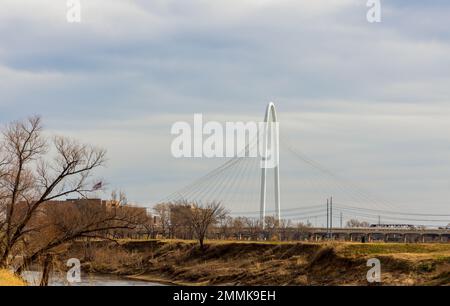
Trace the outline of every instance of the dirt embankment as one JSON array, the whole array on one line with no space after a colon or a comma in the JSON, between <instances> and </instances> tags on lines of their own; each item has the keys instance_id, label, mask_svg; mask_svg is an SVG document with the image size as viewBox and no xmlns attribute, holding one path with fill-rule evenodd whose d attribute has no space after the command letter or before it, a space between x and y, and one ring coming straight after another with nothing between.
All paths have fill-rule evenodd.
<instances>
[{"instance_id":1,"label":"dirt embankment","mask_svg":"<svg viewBox=\"0 0 450 306\"><path fill-rule=\"evenodd\" d=\"M307 243L210 242L202 252L194 242L153 240L123 242L118 244L111 242L92 242L89 247L82 243L74 244L66 255L81 258L85 271L120 274L153 281L164 281L180 284L219 285L225 284L236 285L367 285L366 275L370 267L366 266L368 258L377 258L381 261L382 284L391 285L450 285L450 245L438 244L431 245L410 244Z\"/></svg>"}]
</instances>

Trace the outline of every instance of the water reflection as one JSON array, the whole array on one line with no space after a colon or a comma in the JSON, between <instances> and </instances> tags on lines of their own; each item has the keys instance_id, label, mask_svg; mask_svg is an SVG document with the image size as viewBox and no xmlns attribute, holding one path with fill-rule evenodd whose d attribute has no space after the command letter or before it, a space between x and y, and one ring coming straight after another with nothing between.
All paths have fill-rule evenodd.
<instances>
[{"instance_id":1,"label":"water reflection","mask_svg":"<svg viewBox=\"0 0 450 306\"><path fill-rule=\"evenodd\" d=\"M80 283L69 283L66 279L66 274L56 273L52 274L49 280L49 286L162 286L162 284L148 282L144 281L134 280L112 275L92 274L86 274L82 275ZM22 276L30 285L35 286L39 285L42 274L41 272L33 271L25 271Z\"/></svg>"}]
</instances>

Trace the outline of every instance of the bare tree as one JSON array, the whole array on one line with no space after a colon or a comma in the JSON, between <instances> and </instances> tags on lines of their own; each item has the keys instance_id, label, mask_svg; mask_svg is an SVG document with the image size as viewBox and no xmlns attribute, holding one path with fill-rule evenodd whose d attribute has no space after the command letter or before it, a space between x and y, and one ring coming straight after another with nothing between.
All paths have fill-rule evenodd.
<instances>
[{"instance_id":1,"label":"bare tree","mask_svg":"<svg viewBox=\"0 0 450 306\"><path fill-rule=\"evenodd\" d=\"M248 230L250 235L251 239L257 239L261 234L262 230L262 226L261 221L257 218L252 218L244 217L244 223Z\"/></svg>"},{"instance_id":2,"label":"bare tree","mask_svg":"<svg viewBox=\"0 0 450 306\"><path fill-rule=\"evenodd\" d=\"M19 254L23 259L19 271L27 264L64 243L80 237L89 235L94 236L110 228L127 227L132 226L136 220L127 215L125 211L110 209L106 214L97 210L92 211L93 207L61 208L50 208L46 203L67 196L78 196L84 198L93 190L92 183L92 172L105 164L105 150L82 144L64 137L55 137L51 141L42 134L41 118L36 116L22 122L13 122L4 129L2 138L0 142L0 267L7 267ZM69 216L78 222L75 227L73 220L67 220Z\"/></svg>"},{"instance_id":3,"label":"bare tree","mask_svg":"<svg viewBox=\"0 0 450 306\"><path fill-rule=\"evenodd\" d=\"M364 221L360 221L356 219L352 219L348 221L347 220L346 227L369 227L370 224L368 222Z\"/></svg>"},{"instance_id":4,"label":"bare tree","mask_svg":"<svg viewBox=\"0 0 450 306\"><path fill-rule=\"evenodd\" d=\"M168 233L168 231L170 227L170 209L169 204L165 203L161 203L156 205L153 209L155 213L159 218L160 231L163 237L165 238L170 237L170 233Z\"/></svg>"},{"instance_id":5,"label":"bare tree","mask_svg":"<svg viewBox=\"0 0 450 306\"><path fill-rule=\"evenodd\" d=\"M289 230L292 226L292 221L288 219L281 219L281 222L279 222L279 238L281 240L288 240L289 238L288 236Z\"/></svg>"},{"instance_id":6,"label":"bare tree","mask_svg":"<svg viewBox=\"0 0 450 306\"><path fill-rule=\"evenodd\" d=\"M114 190L111 193L111 201L114 206L123 206L128 204L128 200L125 192L124 191L120 191Z\"/></svg>"},{"instance_id":7,"label":"bare tree","mask_svg":"<svg viewBox=\"0 0 450 306\"><path fill-rule=\"evenodd\" d=\"M242 239L242 233L244 229L246 220L245 221L245 217L238 217L233 219L233 229L237 239L240 240Z\"/></svg>"},{"instance_id":8,"label":"bare tree","mask_svg":"<svg viewBox=\"0 0 450 306\"><path fill-rule=\"evenodd\" d=\"M204 250L204 240L208 230L210 226L217 223L219 219L223 218L228 214L224 208L220 203L216 202L212 202L204 205L201 205L197 203L192 204L191 209L191 214L190 219L193 230L199 242L200 248Z\"/></svg>"},{"instance_id":9,"label":"bare tree","mask_svg":"<svg viewBox=\"0 0 450 306\"><path fill-rule=\"evenodd\" d=\"M192 214L192 205L185 200L181 200L176 202L169 204L170 210L170 220L169 225L170 231L173 237L177 238L186 239L193 239L194 234L191 220Z\"/></svg>"},{"instance_id":10,"label":"bare tree","mask_svg":"<svg viewBox=\"0 0 450 306\"><path fill-rule=\"evenodd\" d=\"M227 239L230 235L233 229L233 218L225 214L219 218L218 219L218 227L220 239Z\"/></svg>"},{"instance_id":11,"label":"bare tree","mask_svg":"<svg viewBox=\"0 0 450 306\"><path fill-rule=\"evenodd\" d=\"M280 224L279 223L278 219L274 216L266 216L264 220L265 224L265 231L264 229L265 234L269 240L272 240L277 239L276 234Z\"/></svg>"},{"instance_id":12,"label":"bare tree","mask_svg":"<svg viewBox=\"0 0 450 306\"><path fill-rule=\"evenodd\" d=\"M145 222L142 223L142 226L147 236L147 239L156 239L157 229L156 217L151 215L152 214L147 214L147 218L146 218Z\"/></svg>"}]
</instances>

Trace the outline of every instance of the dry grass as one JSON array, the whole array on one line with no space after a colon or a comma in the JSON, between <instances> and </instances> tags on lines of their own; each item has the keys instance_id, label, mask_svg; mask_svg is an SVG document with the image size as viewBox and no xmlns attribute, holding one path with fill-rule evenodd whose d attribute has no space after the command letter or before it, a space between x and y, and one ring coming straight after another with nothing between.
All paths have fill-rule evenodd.
<instances>
[{"instance_id":1,"label":"dry grass","mask_svg":"<svg viewBox=\"0 0 450 306\"><path fill-rule=\"evenodd\" d=\"M120 248L112 248L94 248L89 256L93 258L89 261L90 269L95 271L119 274L126 274L130 271L138 271L143 269L143 258L142 254L134 251L130 251Z\"/></svg>"},{"instance_id":2,"label":"dry grass","mask_svg":"<svg viewBox=\"0 0 450 306\"><path fill-rule=\"evenodd\" d=\"M349 255L360 255L383 254L399 254L401 253L406 254L446 254L450 255L450 244L416 244L394 243L341 243L337 244L337 248L344 254Z\"/></svg>"},{"instance_id":3,"label":"dry grass","mask_svg":"<svg viewBox=\"0 0 450 306\"><path fill-rule=\"evenodd\" d=\"M26 286L26 283L20 278L15 275L11 272L7 270L0 270L0 286Z\"/></svg>"},{"instance_id":4,"label":"dry grass","mask_svg":"<svg viewBox=\"0 0 450 306\"><path fill-rule=\"evenodd\" d=\"M118 244L110 245L98 244L89 263L96 272L116 273L131 275L143 279L184 285L188 284L207 285L367 285L366 274L368 270L367 259L375 257L381 260L383 275L383 284L400 285L449 284L450 258L450 244L411 244L389 243L309 242L249 241L223 241L211 240L207 242L204 250L200 250L196 241L174 240L159 240L127 241L123 240Z\"/></svg>"},{"instance_id":5,"label":"dry grass","mask_svg":"<svg viewBox=\"0 0 450 306\"><path fill-rule=\"evenodd\" d=\"M227 244L231 243L240 244L256 244L279 245L283 245L296 244L300 242L295 241L277 241L269 240L265 241L261 240L234 240L206 239L204 244ZM197 244L198 240L173 239L172 239L121 239L117 240L120 244L124 244L132 242L153 242L174 243L193 244ZM323 242L310 242L313 244L323 244Z\"/></svg>"}]
</instances>

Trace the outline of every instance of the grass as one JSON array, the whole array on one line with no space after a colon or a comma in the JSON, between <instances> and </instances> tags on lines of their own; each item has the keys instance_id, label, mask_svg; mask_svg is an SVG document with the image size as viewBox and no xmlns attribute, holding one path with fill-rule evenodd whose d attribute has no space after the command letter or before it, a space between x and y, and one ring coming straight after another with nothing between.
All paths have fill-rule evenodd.
<instances>
[{"instance_id":1,"label":"grass","mask_svg":"<svg viewBox=\"0 0 450 306\"><path fill-rule=\"evenodd\" d=\"M339 255L346 257L362 257L376 255L395 255L401 257L405 257L408 259L424 259L428 258L439 259L444 261L448 261L450 257L450 243L387 243L383 242L365 243L355 242L333 241L310 242L298 241L265 241L259 240L255 241L251 240L205 240L205 245L215 246L231 244L236 245L252 245L256 247L259 245L274 246L291 246L299 244L306 245L316 245L333 247ZM166 239L159 239L137 240L123 239L118 241L121 244L126 244L131 242L138 243L152 242L166 244L193 245L199 244L196 240Z\"/></svg>"},{"instance_id":2,"label":"grass","mask_svg":"<svg viewBox=\"0 0 450 306\"><path fill-rule=\"evenodd\" d=\"M434 243L413 244L395 243L367 243L334 241L312 242L288 241L247 241L225 240L206 240L203 252L198 247L198 242L194 240L166 239L148 239L141 240L123 239L108 247L102 244L94 248L89 264L91 271L106 273L115 273L149 281L182 285L295 285L366 285L367 259L373 257L379 258L383 265L383 284L392 285L449 284L450 256L450 244ZM81 247L75 257L84 255L85 250Z\"/></svg>"},{"instance_id":3,"label":"grass","mask_svg":"<svg viewBox=\"0 0 450 306\"><path fill-rule=\"evenodd\" d=\"M393 243L387 242L365 243L355 242L333 241L322 241L318 242L306 241L275 241L253 240L223 240L210 239L205 240L205 244L213 245L230 244L248 244L259 245L263 244L268 245L294 245L299 243L304 244L329 245L337 248L339 252L345 255L361 255L384 254L411 253L425 254L434 253L450 253L450 243ZM142 239L138 240L130 239L121 239L117 241L122 244L133 242L150 242L171 243L194 244L198 243L198 240L167 239Z\"/></svg>"},{"instance_id":4,"label":"grass","mask_svg":"<svg viewBox=\"0 0 450 306\"><path fill-rule=\"evenodd\" d=\"M289 245L301 243L324 244L324 242L315 242L293 241L285 241L263 240L233 240L211 239L205 239L205 244L227 244L231 243L236 244L256 244L279 245ZM158 239L130 239L118 239L117 241L122 244L132 242L152 242L173 243L196 244L198 243L198 240L178 239L166 239L162 238Z\"/></svg>"},{"instance_id":5,"label":"grass","mask_svg":"<svg viewBox=\"0 0 450 306\"><path fill-rule=\"evenodd\" d=\"M365 255L394 254L405 254L432 255L441 256L450 255L450 244L416 244L394 243L359 243L347 244L338 244L337 247L339 253L346 255L354 255L358 256Z\"/></svg>"},{"instance_id":6,"label":"grass","mask_svg":"<svg viewBox=\"0 0 450 306\"><path fill-rule=\"evenodd\" d=\"M26 286L26 283L20 278L15 275L11 272L7 270L0 270L0 286Z\"/></svg>"}]
</instances>

